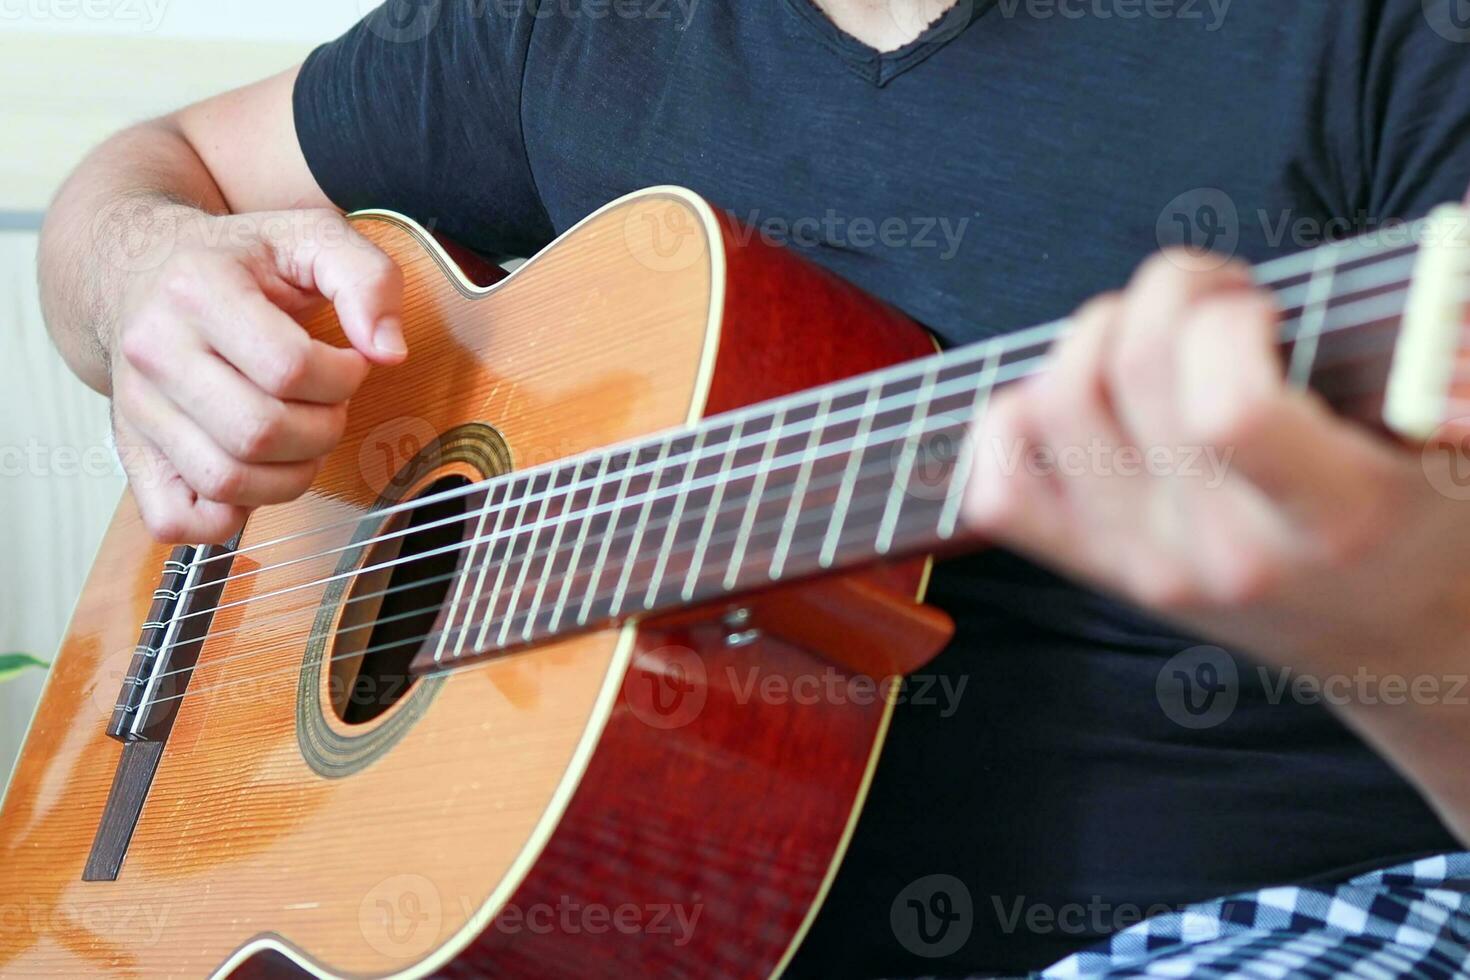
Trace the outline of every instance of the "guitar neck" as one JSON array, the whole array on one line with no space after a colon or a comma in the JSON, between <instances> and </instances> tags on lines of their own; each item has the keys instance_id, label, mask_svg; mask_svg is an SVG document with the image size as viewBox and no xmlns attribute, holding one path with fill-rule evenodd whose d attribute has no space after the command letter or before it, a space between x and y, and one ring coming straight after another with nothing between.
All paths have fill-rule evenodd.
<instances>
[{"instance_id":1,"label":"guitar neck","mask_svg":"<svg viewBox=\"0 0 1470 980\"><path fill-rule=\"evenodd\" d=\"M545 638L641 615L705 603L764 587L880 561L946 550L963 534L960 506L977 453L995 453L1003 470L1046 464L1065 472L1065 461L1028 458L1022 446L980 446L969 432L998 388L1037 371L1068 324L1061 320L708 419L698 426L574 459L487 485L474 501L478 531L466 566L494 569L452 610L439 642L415 661L416 671L444 669ZM1281 311L1282 365L1291 383L1316 390L1344 415L1377 425L1390 415L1399 336L1423 269L1416 235L1398 241L1365 239L1336 244L1258 268L1257 283L1272 292ZM539 588L508 590L519 599L506 601L504 581L541 583Z\"/></svg>"}]
</instances>

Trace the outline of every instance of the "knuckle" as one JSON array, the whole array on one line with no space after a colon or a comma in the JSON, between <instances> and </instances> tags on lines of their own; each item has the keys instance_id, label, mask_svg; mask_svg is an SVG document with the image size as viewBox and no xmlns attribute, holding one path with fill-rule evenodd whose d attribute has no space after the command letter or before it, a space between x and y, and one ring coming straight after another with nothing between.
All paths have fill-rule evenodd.
<instances>
[{"instance_id":1,"label":"knuckle","mask_svg":"<svg viewBox=\"0 0 1470 980\"><path fill-rule=\"evenodd\" d=\"M1145 273L1153 284L1175 284L1185 290L1209 288L1218 284L1249 280L1249 267L1237 260L1222 262L1220 254L1186 246L1170 246L1150 257L1140 268L1141 280Z\"/></svg>"},{"instance_id":2,"label":"knuckle","mask_svg":"<svg viewBox=\"0 0 1470 980\"><path fill-rule=\"evenodd\" d=\"M983 534L994 534L1005 530L1016 523L1022 515L1022 497L1013 486L1015 481L990 477L983 490L969 494L965 504L965 521L972 529Z\"/></svg>"},{"instance_id":3,"label":"knuckle","mask_svg":"<svg viewBox=\"0 0 1470 980\"><path fill-rule=\"evenodd\" d=\"M1062 443L1070 443L1090 432L1096 432L1096 426L1090 421L1097 418L1102 409L1102 399L1087 385L1069 387L1053 384L1047 387L1035 404L1034 411L1037 428L1055 441Z\"/></svg>"},{"instance_id":4,"label":"knuckle","mask_svg":"<svg viewBox=\"0 0 1470 980\"><path fill-rule=\"evenodd\" d=\"M250 461L259 461L270 454L278 445L286 426L286 408L279 402L272 400L261 410L248 413L238 422L230 449L238 459Z\"/></svg>"},{"instance_id":5,"label":"knuckle","mask_svg":"<svg viewBox=\"0 0 1470 980\"><path fill-rule=\"evenodd\" d=\"M156 540L162 542L174 542L182 540L189 535L190 529L188 522L179 514L171 508L140 498L139 507L145 529Z\"/></svg>"},{"instance_id":6,"label":"knuckle","mask_svg":"<svg viewBox=\"0 0 1470 980\"><path fill-rule=\"evenodd\" d=\"M1168 614L1185 614L1199 610L1204 603L1204 595L1193 577L1175 563L1156 559L1152 561L1145 560L1134 563L1134 573L1129 590L1133 599L1141 606Z\"/></svg>"},{"instance_id":7,"label":"knuckle","mask_svg":"<svg viewBox=\"0 0 1470 980\"><path fill-rule=\"evenodd\" d=\"M1083 371L1067 377L1059 372L1045 372L1037 378L1031 409L1041 432L1062 439L1085 439L1101 431L1102 421L1109 415L1107 398L1102 379L1090 371Z\"/></svg>"},{"instance_id":8,"label":"knuckle","mask_svg":"<svg viewBox=\"0 0 1470 980\"><path fill-rule=\"evenodd\" d=\"M1105 326L1121 314L1123 307L1123 294L1119 291L1111 291L1097 295L1080 306L1074 316L1074 322L1079 331L1097 329Z\"/></svg>"},{"instance_id":9,"label":"knuckle","mask_svg":"<svg viewBox=\"0 0 1470 980\"><path fill-rule=\"evenodd\" d=\"M1191 435L1199 444L1220 448L1234 448L1250 444L1271 426L1276 416L1276 406L1273 399L1250 399L1231 406L1226 410L1213 413L1208 419L1193 422Z\"/></svg>"},{"instance_id":10,"label":"knuckle","mask_svg":"<svg viewBox=\"0 0 1470 980\"><path fill-rule=\"evenodd\" d=\"M1109 374L1115 386L1125 386L1131 384L1145 384L1159 379L1168 369L1167 349L1154 338L1125 331L1116 342L1108 366Z\"/></svg>"},{"instance_id":11,"label":"knuckle","mask_svg":"<svg viewBox=\"0 0 1470 980\"><path fill-rule=\"evenodd\" d=\"M1181 289L1190 276L1190 270L1198 266L1198 253L1183 247L1171 247L1148 256L1139 266L1129 288L1130 295L1165 289L1172 291Z\"/></svg>"},{"instance_id":12,"label":"knuckle","mask_svg":"<svg viewBox=\"0 0 1470 980\"><path fill-rule=\"evenodd\" d=\"M294 500L307 492L314 483L322 467L320 459L303 464L289 482L286 488L290 499Z\"/></svg>"},{"instance_id":13,"label":"knuckle","mask_svg":"<svg viewBox=\"0 0 1470 980\"><path fill-rule=\"evenodd\" d=\"M125 360L144 374L152 375L161 367L164 358L163 343L159 332L154 328L149 320L143 319L134 323L126 324L121 332L120 341L121 351Z\"/></svg>"},{"instance_id":14,"label":"knuckle","mask_svg":"<svg viewBox=\"0 0 1470 980\"><path fill-rule=\"evenodd\" d=\"M183 251L172 256L160 272L156 291L167 303L180 308L191 309L197 307L203 298L203 287L206 280L205 259L193 251Z\"/></svg>"},{"instance_id":15,"label":"knuckle","mask_svg":"<svg viewBox=\"0 0 1470 980\"><path fill-rule=\"evenodd\" d=\"M268 393L278 398L288 398L306 378L310 367L310 351L307 343L303 337L300 342L279 344L268 359L262 385Z\"/></svg>"},{"instance_id":16,"label":"knuckle","mask_svg":"<svg viewBox=\"0 0 1470 980\"><path fill-rule=\"evenodd\" d=\"M221 458L207 461L200 466L195 489L206 498L220 503L231 503L240 500L249 485L249 471L245 466L233 460Z\"/></svg>"},{"instance_id":17,"label":"knuckle","mask_svg":"<svg viewBox=\"0 0 1470 980\"><path fill-rule=\"evenodd\" d=\"M364 270L358 286L392 290L402 289L403 277L400 267L385 253L375 246L369 245L364 254Z\"/></svg>"},{"instance_id":18,"label":"knuckle","mask_svg":"<svg viewBox=\"0 0 1470 980\"><path fill-rule=\"evenodd\" d=\"M1262 554L1242 551L1227 558L1219 570L1214 581L1212 598L1215 603L1228 607L1240 607L1254 604L1269 596L1280 582L1281 574L1278 564Z\"/></svg>"},{"instance_id":19,"label":"knuckle","mask_svg":"<svg viewBox=\"0 0 1470 980\"><path fill-rule=\"evenodd\" d=\"M325 449L329 451L337 446L345 435L349 417L349 411L347 402L344 402L324 407L327 418L326 435L328 444Z\"/></svg>"}]
</instances>

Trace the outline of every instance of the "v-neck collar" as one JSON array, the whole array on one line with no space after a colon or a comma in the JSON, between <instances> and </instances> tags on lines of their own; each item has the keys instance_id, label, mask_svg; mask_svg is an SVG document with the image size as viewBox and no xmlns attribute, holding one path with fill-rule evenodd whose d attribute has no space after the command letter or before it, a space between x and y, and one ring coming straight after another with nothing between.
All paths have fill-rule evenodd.
<instances>
[{"instance_id":1,"label":"v-neck collar","mask_svg":"<svg viewBox=\"0 0 1470 980\"><path fill-rule=\"evenodd\" d=\"M881 52L843 31L811 0L785 0L785 4L826 47L838 56L850 71L880 88L899 75L920 63L963 32L976 19L994 4L996 0L959 0L911 42L893 51Z\"/></svg>"}]
</instances>

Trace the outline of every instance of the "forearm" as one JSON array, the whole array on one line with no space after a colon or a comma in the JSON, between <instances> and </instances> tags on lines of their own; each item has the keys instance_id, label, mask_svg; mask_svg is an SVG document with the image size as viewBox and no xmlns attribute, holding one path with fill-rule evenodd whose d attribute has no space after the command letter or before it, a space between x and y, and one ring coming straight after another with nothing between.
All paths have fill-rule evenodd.
<instances>
[{"instance_id":1,"label":"forearm","mask_svg":"<svg viewBox=\"0 0 1470 980\"><path fill-rule=\"evenodd\" d=\"M39 274L42 308L51 336L70 367L85 383L105 394L110 393L110 350L121 299L130 279L154 266L182 225L207 213L218 214L227 211L226 199L202 160L173 120L166 118L127 129L97 148L66 181L48 211L40 237Z\"/></svg>"},{"instance_id":2,"label":"forearm","mask_svg":"<svg viewBox=\"0 0 1470 980\"><path fill-rule=\"evenodd\" d=\"M1470 681L1470 648L1460 655L1422 672L1398 670L1394 678L1404 677L1404 683L1387 694L1379 691L1366 703L1354 703L1344 708L1344 718L1420 789L1449 829L1470 848L1470 704Z\"/></svg>"}]
</instances>

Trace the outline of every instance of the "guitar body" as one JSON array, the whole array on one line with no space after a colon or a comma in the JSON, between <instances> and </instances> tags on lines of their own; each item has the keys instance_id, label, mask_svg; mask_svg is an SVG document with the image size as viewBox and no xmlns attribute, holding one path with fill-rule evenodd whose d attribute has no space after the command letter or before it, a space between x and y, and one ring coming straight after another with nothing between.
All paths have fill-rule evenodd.
<instances>
[{"instance_id":1,"label":"guitar body","mask_svg":"<svg viewBox=\"0 0 1470 980\"><path fill-rule=\"evenodd\" d=\"M502 283L477 288L422 229L387 213L357 216L357 227L397 260L406 274L408 362L375 372L352 402L348 434L304 499L253 515L176 716L114 880L83 880L126 752L105 730L171 550L148 537L130 497L123 499L74 614L0 814L0 975L237 976L767 976L783 968L819 907L849 838L881 748L892 699L859 682L830 697L831 678L903 673L937 651L947 635L942 619L918 604L928 563L909 561L563 638L440 676L383 678L370 719L343 713L344 690L358 689L333 635L354 569L327 585L364 515L446 478L530 467L933 351L927 335L899 314L782 251L738 241L703 200L670 187L634 194L596 213ZM322 339L343 342L329 313L307 326ZM266 545L309 528L329 528L313 537Z\"/></svg>"}]
</instances>

